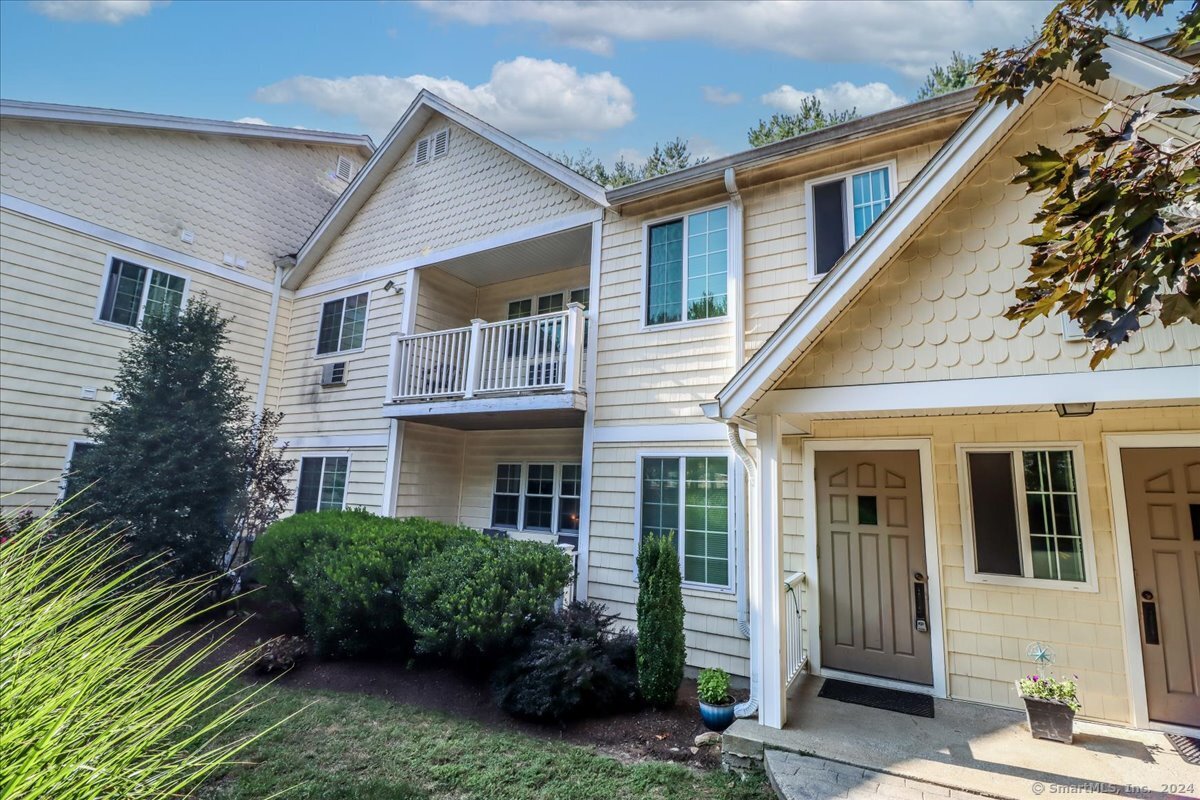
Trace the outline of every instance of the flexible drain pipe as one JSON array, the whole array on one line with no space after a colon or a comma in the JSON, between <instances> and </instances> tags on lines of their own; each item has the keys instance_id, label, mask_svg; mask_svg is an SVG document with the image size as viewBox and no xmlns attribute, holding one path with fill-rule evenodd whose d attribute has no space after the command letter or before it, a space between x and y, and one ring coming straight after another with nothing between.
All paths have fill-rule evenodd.
<instances>
[{"instance_id":1,"label":"flexible drain pipe","mask_svg":"<svg viewBox=\"0 0 1200 800\"><path fill-rule=\"evenodd\" d=\"M734 712L737 717L742 718L757 715L760 691L760 671L755 654L755 639L752 634L751 616L748 608L749 576L750 567L748 554L749 550L749 539L755 526L751 522L755 515L753 501L748 506L746 533L742 546L743 591L738 593L738 617L737 626L740 633L750 640L750 695L746 701L735 706ZM757 466L752 456L743 444L738 423L727 422L728 444L744 465L747 477L747 497L752 498L756 497L757 474Z\"/></svg>"}]
</instances>

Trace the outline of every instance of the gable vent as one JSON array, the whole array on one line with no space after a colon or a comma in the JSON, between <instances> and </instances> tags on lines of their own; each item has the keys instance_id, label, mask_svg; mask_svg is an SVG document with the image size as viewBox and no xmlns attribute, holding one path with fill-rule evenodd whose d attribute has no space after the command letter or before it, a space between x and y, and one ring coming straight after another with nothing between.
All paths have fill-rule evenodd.
<instances>
[{"instance_id":1,"label":"gable vent","mask_svg":"<svg viewBox=\"0 0 1200 800\"><path fill-rule=\"evenodd\" d=\"M427 137L420 140L416 143L415 158L415 164L419 165L430 161L431 142L431 138Z\"/></svg>"},{"instance_id":2,"label":"gable vent","mask_svg":"<svg viewBox=\"0 0 1200 800\"><path fill-rule=\"evenodd\" d=\"M337 158L335 174L338 179L348 182L351 180L353 167L352 161L344 156L340 155Z\"/></svg>"},{"instance_id":3,"label":"gable vent","mask_svg":"<svg viewBox=\"0 0 1200 800\"><path fill-rule=\"evenodd\" d=\"M449 136L450 132L448 128L434 134L433 141L433 158L439 158L445 155L448 150Z\"/></svg>"},{"instance_id":4,"label":"gable vent","mask_svg":"<svg viewBox=\"0 0 1200 800\"><path fill-rule=\"evenodd\" d=\"M335 362L326 364L322 366L321 382L321 387L329 387L344 386L346 383L346 368L347 364L344 362Z\"/></svg>"}]
</instances>

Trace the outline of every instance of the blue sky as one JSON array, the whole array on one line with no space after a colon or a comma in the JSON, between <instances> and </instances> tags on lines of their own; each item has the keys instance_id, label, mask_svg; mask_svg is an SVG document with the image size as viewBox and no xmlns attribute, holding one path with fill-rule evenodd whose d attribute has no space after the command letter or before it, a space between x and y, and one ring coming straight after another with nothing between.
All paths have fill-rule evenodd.
<instances>
[{"instance_id":1,"label":"blue sky","mask_svg":"<svg viewBox=\"0 0 1200 800\"><path fill-rule=\"evenodd\" d=\"M772 111L788 111L810 93L832 107L856 106L861 114L890 108L912 98L931 64L946 61L952 49L970 53L1021 39L1041 20L1049 2L971 2L965 0L737 2L457 2L225 2L128 0L23 2L0 1L0 96L13 98L367 133L379 141L420 88L428 88L546 152L591 150L604 159L645 154L655 142L680 135L690 140L693 151L714 156L746 148L746 130ZM1168 19L1134 26L1136 38L1164 32Z\"/></svg>"}]
</instances>

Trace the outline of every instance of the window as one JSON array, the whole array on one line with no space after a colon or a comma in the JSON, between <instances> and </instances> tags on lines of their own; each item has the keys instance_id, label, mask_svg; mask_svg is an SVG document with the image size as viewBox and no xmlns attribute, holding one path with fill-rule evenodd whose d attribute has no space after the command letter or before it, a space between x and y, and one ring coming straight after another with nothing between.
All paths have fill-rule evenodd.
<instances>
[{"instance_id":1,"label":"window","mask_svg":"<svg viewBox=\"0 0 1200 800\"><path fill-rule=\"evenodd\" d=\"M342 509L344 504L349 462L349 456L326 456L322 457L301 457L299 485L297 490L296 513L331 509Z\"/></svg>"},{"instance_id":2,"label":"window","mask_svg":"<svg viewBox=\"0 0 1200 800\"><path fill-rule=\"evenodd\" d=\"M721 207L648 226L646 237L647 263L646 325L654 325L707 319L725 316L727 310L728 232L728 208Z\"/></svg>"},{"instance_id":3,"label":"window","mask_svg":"<svg viewBox=\"0 0 1200 800\"><path fill-rule=\"evenodd\" d=\"M74 497L86 488L74 471L77 465L77 457L96 446L92 442L72 441L69 447L67 459L64 468L60 489L59 499L64 501Z\"/></svg>"},{"instance_id":4,"label":"window","mask_svg":"<svg viewBox=\"0 0 1200 800\"><path fill-rule=\"evenodd\" d=\"M327 302L323 305L320 322L317 355L360 349L364 341L368 296L366 292L356 295Z\"/></svg>"},{"instance_id":5,"label":"window","mask_svg":"<svg viewBox=\"0 0 1200 800\"><path fill-rule=\"evenodd\" d=\"M575 464L539 463L535 464L503 463L497 465L493 494L491 523L493 527L529 531L574 533L578 531L582 466Z\"/></svg>"},{"instance_id":6,"label":"window","mask_svg":"<svg viewBox=\"0 0 1200 800\"><path fill-rule=\"evenodd\" d=\"M960 479L964 488L964 542L967 558L967 578L978 582L1051 584L1063 588L1094 587L1094 570L1083 485L1078 466L1081 453L1078 447L964 448L960 458Z\"/></svg>"},{"instance_id":7,"label":"window","mask_svg":"<svg viewBox=\"0 0 1200 800\"><path fill-rule=\"evenodd\" d=\"M731 586L729 460L727 456L668 456L642 458L640 520L641 535L676 535L679 548L684 582L724 588Z\"/></svg>"},{"instance_id":8,"label":"window","mask_svg":"<svg viewBox=\"0 0 1200 800\"><path fill-rule=\"evenodd\" d=\"M889 165L809 183L808 203L809 207L810 276L816 278L826 274L855 241L860 238L889 205L892 196L893 168Z\"/></svg>"},{"instance_id":9,"label":"window","mask_svg":"<svg viewBox=\"0 0 1200 800\"><path fill-rule=\"evenodd\" d=\"M176 314L182 306L187 284L184 278L158 270L140 266L124 260L114 258L111 262L98 317L102 321L129 327L138 327L148 314L151 318L162 318Z\"/></svg>"}]
</instances>

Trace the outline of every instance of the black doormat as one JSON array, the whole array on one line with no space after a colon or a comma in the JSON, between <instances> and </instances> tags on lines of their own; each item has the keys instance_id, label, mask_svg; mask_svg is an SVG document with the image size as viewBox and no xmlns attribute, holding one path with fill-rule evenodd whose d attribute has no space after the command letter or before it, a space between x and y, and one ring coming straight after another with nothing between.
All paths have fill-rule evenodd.
<instances>
[{"instance_id":1,"label":"black doormat","mask_svg":"<svg viewBox=\"0 0 1200 800\"><path fill-rule=\"evenodd\" d=\"M927 695L878 687L833 679L826 679L818 693L819 697L927 718L934 718L934 705L933 698Z\"/></svg>"},{"instance_id":2,"label":"black doormat","mask_svg":"<svg viewBox=\"0 0 1200 800\"><path fill-rule=\"evenodd\" d=\"M1168 734L1167 738L1175 748L1184 761L1193 765L1200 765L1200 739L1188 737L1182 735Z\"/></svg>"}]
</instances>

